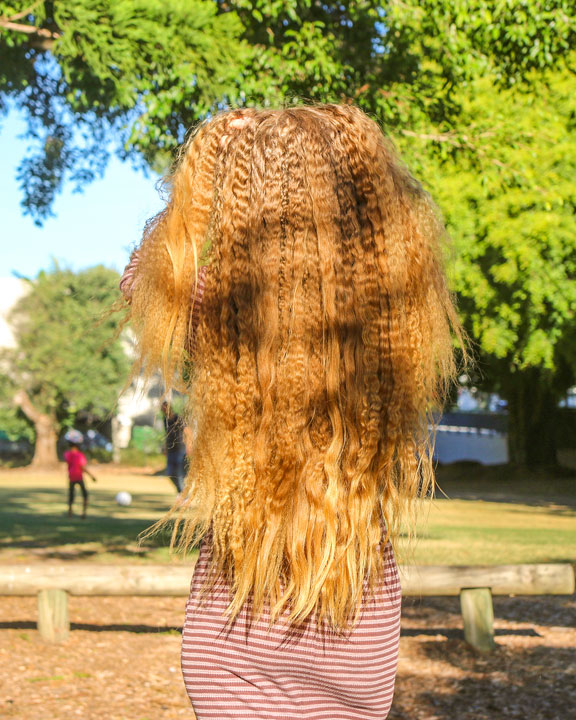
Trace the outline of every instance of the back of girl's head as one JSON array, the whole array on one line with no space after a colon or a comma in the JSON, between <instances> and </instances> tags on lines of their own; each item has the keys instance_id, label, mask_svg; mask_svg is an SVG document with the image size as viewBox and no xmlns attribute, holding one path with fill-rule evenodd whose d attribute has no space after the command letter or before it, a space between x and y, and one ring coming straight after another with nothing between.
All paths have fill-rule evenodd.
<instances>
[{"instance_id":1,"label":"back of girl's head","mask_svg":"<svg viewBox=\"0 0 576 720\"><path fill-rule=\"evenodd\" d=\"M459 328L441 267L443 226L428 196L406 170L375 123L353 106L327 106L225 113L202 125L186 144L171 180L168 207L147 227L133 300L132 316L140 337L142 358L149 366L162 365L168 380L176 373L183 377L197 425L196 444L190 466L188 506L183 508L182 543L189 543L211 529L216 573L225 572L233 587L232 615L250 598L256 615L269 602L273 615L288 607L296 621L316 612L338 626L346 626L360 605L364 580L374 581L383 567L379 546L383 526L393 535L410 504L432 481L427 417L441 399L453 371L451 327ZM189 339L191 310L199 264L208 264L203 302L191 357Z\"/></svg>"}]
</instances>

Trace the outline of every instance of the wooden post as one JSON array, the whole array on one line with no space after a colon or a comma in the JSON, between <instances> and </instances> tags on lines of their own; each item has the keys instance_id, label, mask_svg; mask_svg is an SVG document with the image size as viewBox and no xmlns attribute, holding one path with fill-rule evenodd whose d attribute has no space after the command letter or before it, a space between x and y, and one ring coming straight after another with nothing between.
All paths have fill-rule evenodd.
<instances>
[{"instance_id":1,"label":"wooden post","mask_svg":"<svg viewBox=\"0 0 576 720\"><path fill-rule=\"evenodd\" d=\"M494 619L492 599L492 594L490 588L463 588L460 592L460 601L464 627L465 640L477 650L483 652L490 652L495 648L493 623Z\"/></svg>"},{"instance_id":2,"label":"wooden post","mask_svg":"<svg viewBox=\"0 0 576 720\"><path fill-rule=\"evenodd\" d=\"M70 626L68 612L68 595L66 591L57 589L43 589L38 592L38 629L41 637L48 642L58 643L63 642L68 638Z\"/></svg>"}]
</instances>

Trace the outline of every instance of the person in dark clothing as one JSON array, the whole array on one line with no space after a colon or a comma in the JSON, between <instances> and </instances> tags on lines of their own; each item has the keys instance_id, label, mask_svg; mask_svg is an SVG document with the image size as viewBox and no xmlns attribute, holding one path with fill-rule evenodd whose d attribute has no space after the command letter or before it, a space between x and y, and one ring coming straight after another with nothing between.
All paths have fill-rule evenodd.
<instances>
[{"instance_id":1,"label":"person in dark clothing","mask_svg":"<svg viewBox=\"0 0 576 720\"><path fill-rule=\"evenodd\" d=\"M163 402L161 408L164 416L165 438L165 448L167 468L166 467L167 474L178 492L182 491L184 483L185 469L185 458L186 454L183 433L183 425L178 414L173 412L168 402Z\"/></svg>"}]
</instances>

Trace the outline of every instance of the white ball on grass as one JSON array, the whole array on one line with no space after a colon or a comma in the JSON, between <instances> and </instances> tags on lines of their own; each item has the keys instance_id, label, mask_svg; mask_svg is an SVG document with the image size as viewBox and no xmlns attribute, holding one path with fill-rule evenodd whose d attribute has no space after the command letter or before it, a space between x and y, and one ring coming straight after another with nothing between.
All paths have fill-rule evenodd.
<instances>
[{"instance_id":1,"label":"white ball on grass","mask_svg":"<svg viewBox=\"0 0 576 720\"><path fill-rule=\"evenodd\" d=\"M115 498L118 505L123 506L130 506L132 499L131 493L125 491L117 492L116 498Z\"/></svg>"}]
</instances>

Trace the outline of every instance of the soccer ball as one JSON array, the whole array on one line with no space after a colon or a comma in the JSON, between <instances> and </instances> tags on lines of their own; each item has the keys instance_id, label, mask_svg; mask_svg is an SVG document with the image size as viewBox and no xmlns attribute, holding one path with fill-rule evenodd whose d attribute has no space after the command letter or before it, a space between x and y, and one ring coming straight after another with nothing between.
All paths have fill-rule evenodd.
<instances>
[{"instance_id":1,"label":"soccer ball","mask_svg":"<svg viewBox=\"0 0 576 720\"><path fill-rule=\"evenodd\" d=\"M124 491L120 491L122 492L117 493L116 498L115 498L118 505L123 506L130 506L132 499L131 493Z\"/></svg>"}]
</instances>

